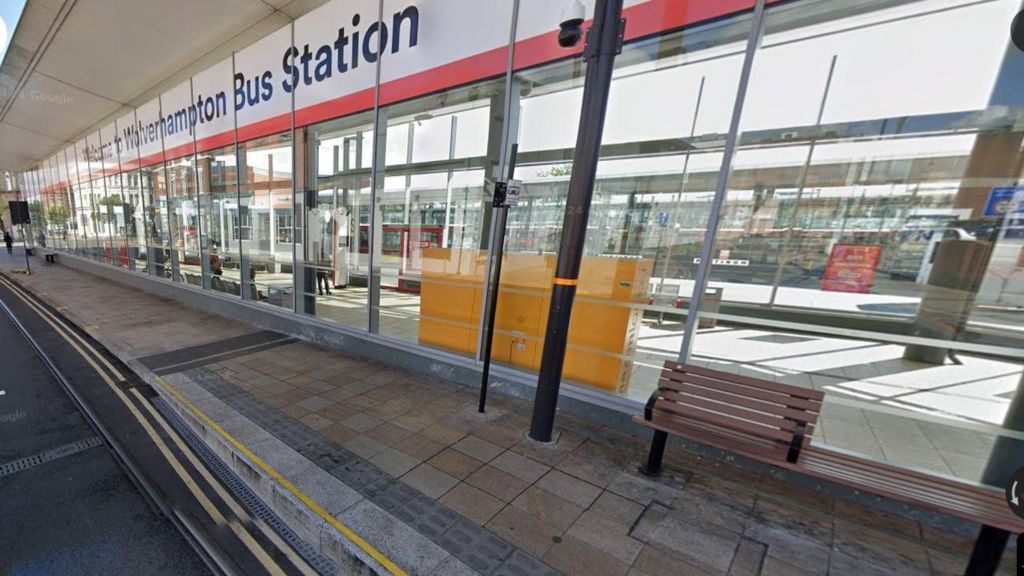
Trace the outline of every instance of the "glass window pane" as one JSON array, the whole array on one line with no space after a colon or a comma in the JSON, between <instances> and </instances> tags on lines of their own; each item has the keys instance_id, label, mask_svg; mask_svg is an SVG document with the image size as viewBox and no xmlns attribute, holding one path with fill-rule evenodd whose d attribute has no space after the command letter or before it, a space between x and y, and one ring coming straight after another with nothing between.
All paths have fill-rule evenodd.
<instances>
[{"instance_id":1,"label":"glass window pane","mask_svg":"<svg viewBox=\"0 0 1024 576\"><path fill-rule=\"evenodd\" d=\"M1020 5L1014 1L933 3L874 0L841 7L828 2L802 2L769 8L764 42L756 58L723 215L714 248L710 287L719 292L721 307L706 301L691 359L696 363L827 392L825 406L813 442L849 450L891 463L998 485L1011 473L1002 463L1019 462L1024 452L1019 431L1022 382L1020 305L1024 304L1020 287L1021 241L1012 197L1021 179L1022 128L1018 121L1024 97L1017 86L1024 65L1004 32Z\"/></svg>"},{"instance_id":2,"label":"glass window pane","mask_svg":"<svg viewBox=\"0 0 1024 576\"><path fill-rule=\"evenodd\" d=\"M359 214L370 207L371 169L373 143L372 112L307 127L307 181L311 184L304 200L301 250L297 250L303 271L303 312L366 331L368 324L368 282L369 248L368 223L359 222Z\"/></svg>"},{"instance_id":3,"label":"glass window pane","mask_svg":"<svg viewBox=\"0 0 1024 576\"><path fill-rule=\"evenodd\" d=\"M503 80L498 80L382 108L381 115L388 120L387 138L394 136L407 147L406 157L398 159L388 141L388 161L383 174L376 231L379 241L372 243L380 273L380 304L378 309L380 333L468 355L476 354L490 206L485 167L496 165L504 99ZM458 157L459 141L465 136L464 157ZM480 118L497 118L492 122L479 122Z\"/></svg>"},{"instance_id":4,"label":"glass window pane","mask_svg":"<svg viewBox=\"0 0 1024 576\"><path fill-rule=\"evenodd\" d=\"M206 285L213 290L241 297L241 264L239 228L239 216L236 155L233 146L199 153L197 157L197 169L202 238L200 245L207 264L205 269L209 277ZM185 282L202 287L204 279L197 273L192 271L185 274Z\"/></svg>"},{"instance_id":5,"label":"glass window pane","mask_svg":"<svg viewBox=\"0 0 1024 576\"><path fill-rule=\"evenodd\" d=\"M278 217L290 218L293 208L292 195L292 137L288 132L239 144L238 151L241 170L238 234L247 275L243 272L242 280L246 284L247 298L289 309L293 307L293 242L290 229L281 234Z\"/></svg>"},{"instance_id":6,"label":"glass window pane","mask_svg":"<svg viewBox=\"0 0 1024 576\"><path fill-rule=\"evenodd\" d=\"M140 179L140 172L136 169L120 175L125 197L126 220L128 227L126 234L130 259L134 270L142 272L146 270L146 211Z\"/></svg>"},{"instance_id":7,"label":"glass window pane","mask_svg":"<svg viewBox=\"0 0 1024 576\"><path fill-rule=\"evenodd\" d=\"M90 257L90 244L94 241L92 232L90 226L89 210L83 185L81 185L80 176L76 171L75 178L73 179L71 188L75 207L75 223L76 235L78 243L77 247L76 254L83 257Z\"/></svg>"},{"instance_id":8,"label":"glass window pane","mask_svg":"<svg viewBox=\"0 0 1024 576\"><path fill-rule=\"evenodd\" d=\"M498 38L492 51L494 65L481 66L470 84L410 100L382 102L376 146L385 152L384 167L376 166L379 174L376 211L370 232L373 272L379 279L379 299L371 314L380 334L473 357L477 354L494 180L506 178L497 173L506 123L506 42L512 26L512 3L500 3L504 8L471 2L466 10L487 14L489 34ZM388 80L405 75L406 71L423 65L414 52L386 52L380 56L380 77ZM385 0L384 13L400 12L403 5L391 0ZM454 42L446 54L457 55L466 48Z\"/></svg>"},{"instance_id":9,"label":"glass window pane","mask_svg":"<svg viewBox=\"0 0 1024 576\"><path fill-rule=\"evenodd\" d=\"M131 268L131 261L129 257L128 236L130 225L130 212L121 183L121 175L110 175L102 178L102 183L105 194L103 201L103 217L107 229L110 263L118 267Z\"/></svg>"},{"instance_id":10,"label":"glass window pane","mask_svg":"<svg viewBox=\"0 0 1024 576\"><path fill-rule=\"evenodd\" d=\"M184 281L183 272L187 271L191 274L201 274L201 267L199 249L199 226L197 204L195 174L192 164L194 159L190 156L166 161L166 169L168 188L168 216L172 263L176 267L174 277L175 281Z\"/></svg>"},{"instance_id":11,"label":"glass window pane","mask_svg":"<svg viewBox=\"0 0 1024 576\"><path fill-rule=\"evenodd\" d=\"M166 278L171 278L171 261L167 228L168 201L165 175L163 163L144 167L139 170L141 191L145 208L147 229L147 261L150 274Z\"/></svg>"}]
</instances>

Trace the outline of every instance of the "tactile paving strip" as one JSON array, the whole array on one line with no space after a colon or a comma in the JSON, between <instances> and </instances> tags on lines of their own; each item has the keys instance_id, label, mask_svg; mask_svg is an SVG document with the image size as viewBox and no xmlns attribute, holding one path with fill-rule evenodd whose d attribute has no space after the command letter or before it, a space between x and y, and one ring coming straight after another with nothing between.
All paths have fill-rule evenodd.
<instances>
[{"instance_id":1,"label":"tactile paving strip","mask_svg":"<svg viewBox=\"0 0 1024 576\"><path fill-rule=\"evenodd\" d=\"M30 456L9 462L0 465L0 477L6 476L24 470L83 451L103 444L102 440L95 436L94 436Z\"/></svg>"},{"instance_id":2,"label":"tactile paving strip","mask_svg":"<svg viewBox=\"0 0 1024 576\"><path fill-rule=\"evenodd\" d=\"M368 500L396 517L476 571L488 576L558 575L559 572L483 527L465 519L453 511L390 475L368 461L239 388L234 384L206 368L195 368L183 372L196 383L362 495Z\"/></svg>"},{"instance_id":3,"label":"tactile paving strip","mask_svg":"<svg viewBox=\"0 0 1024 576\"><path fill-rule=\"evenodd\" d=\"M200 345L176 349L170 351L139 358L140 362L155 372L160 373L176 367L180 371L197 363L207 363L230 357L234 357L254 352L258 349L283 345L295 341L295 339L274 331L260 331L234 337L221 339Z\"/></svg>"},{"instance_id":4,"label":"tactile paving strip","mask_svg":"<svg viewBox=\"0 0 1024 576\"><path fill-rule=\"evenodd\" d=\"M163 399L154 398L153 403L216 477L237 499L253 517L261 520L269 526L283 539L315 570L321 574L338 574L338 569L334 563L319 553L315 547L300 537L293 531L229 468L221 460L184 422Z\"/></svg>"}]
</instances>

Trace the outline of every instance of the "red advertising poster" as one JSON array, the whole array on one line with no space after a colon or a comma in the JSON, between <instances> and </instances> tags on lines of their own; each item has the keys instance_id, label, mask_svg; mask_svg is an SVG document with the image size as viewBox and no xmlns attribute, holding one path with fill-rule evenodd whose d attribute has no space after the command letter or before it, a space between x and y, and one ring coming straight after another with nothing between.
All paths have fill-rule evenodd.
<instances>
[{"instance_id":1,"label":"red advertising poster","mask_svg":"<svg viewBox=\"0 0 1024 576\"><path fill-rule=\"evenodd\" d=\"M821 290L847 292L868 293L873 285L875 274L880 258L882 248L880 244L864 244L838 243L833 246L824 274L821 286Z\"/></svg>"}]
</instances>

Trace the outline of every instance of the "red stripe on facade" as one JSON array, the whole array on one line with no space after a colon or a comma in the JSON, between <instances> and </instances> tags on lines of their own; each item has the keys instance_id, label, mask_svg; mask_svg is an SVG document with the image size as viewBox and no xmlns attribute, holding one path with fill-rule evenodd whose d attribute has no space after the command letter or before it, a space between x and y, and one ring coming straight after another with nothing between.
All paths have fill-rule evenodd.
<instances>
[{"instance_id":1,"label":"red stripe on facade","mask_svg":"<svg viewBox=\"0 0 1024 576\"><path fill-rule=\"evenodd\" d=\"M186 156L193 155L195 152L195 142L190 142L185 144L166 149L164 152L165 160L170 161Z\"/></svg>"},{"instance_id":2,"label":"red stripe on facade","mask_svg":"<svg viewBox=\"0 0 1024 576\"><path fill-rule=\"evenodd\" d=\"M624 38L627 41L664 32L750 10L754 7L754 0L722 0L708 1L686 0L653 0L623 9L623 16L627 21ZM517 42L513 63L513 70L519 70L579 55L583 52L584 42L567 49L559 46L557 40L559 32L555 30ZM584 26L588 27L593 23L589 19ZM768 0L769 4L783 0Z\"/></svg>"},{"instance_id":3,"label":"red stripe on facade","mask_svg":"<svg viewBox=\"0 0 1024 576\"><path fill-rule=\"evenodd\" d=\"M237 130L237 138L238 142L242 142L288 130L291 128L291 112L265 119L246 126L239 126Z\"/></svg>"},{"instance_id":4,"label":"red stripe on facade","mask_svg":"<svg viewBox=\"0 0 1024 576\"><path fill-rule=\"evenodd\" d=\"M563 48L557 43L558 31L552 31L540 35L517 41L513 58L513 70L517 71L534 66L576 56L582 53L584 44L582 41L572 48ZM584 26L590 26L589 20Z\"/></svg>"},{"instance_id":5,"label":"red stripe on facade","mask_svg":"<svg viewBox=\"0 0 1024 576\"><path fill-rule=\"evenodd\" d=\"M205 152L213 149L220 148L234 144L234 131L232 130L226 132L203 138L196 141L196 152L199 153Z\"/></svg>"},{"instance_id":6,"label":"red stripe on facade","mask_svg":"<svg viewBox=\"0 0 1024 576\"><path fill-rule=\"evenodd\" d=\"M374 104L374 88L369 88L355 93L296 110L295 115L295 123L296 127L306 126L318 122L349 115L372 109Z\"/></svg>"},{"instance_id":7,"label":"red stripe on facade","mask_svg":"<svg viewBox=\"0 0 1024 576\"><path fill-rule=\"evenodd\" d=\"M710 20L753 9L754 5L753 0L716 0L712 2L700 1L656 0L634 6L624 10L624 16L628 21L624 39L629 40Z\"/></svg>"},{"instance_id":8,"label":"red stripe on facade","mask_svg":"<svg viewBox=\"0 0 1024 576\"><path fill-rule=\"evenodd\" d=\"M161 151L156 153L140 158L138 167L141 168L147 167L156 164L160 163L166 160L163 151Z\"/></svg>"},{"instance_id":9,"label":"red stripe on facade","mask_svg":"<svg viewBox=\"0 0 1024 576\"><path fill-rule=\"evenodd\" d=\"M386 105L491 77L504 75L507 68L508 56L508 46L490 50L428 70L380 84L380 104Z\"/></svg>"}]
</instances>

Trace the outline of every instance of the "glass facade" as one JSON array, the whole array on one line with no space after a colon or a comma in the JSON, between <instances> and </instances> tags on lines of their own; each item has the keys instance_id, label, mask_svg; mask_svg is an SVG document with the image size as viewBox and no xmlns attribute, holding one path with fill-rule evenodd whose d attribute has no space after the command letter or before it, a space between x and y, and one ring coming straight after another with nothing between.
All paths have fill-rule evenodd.
<instances>
[{"instance_id":1,"label":"glass facade","mask_svg":"<svg viewBox=\"0 0 1024 576\"><path fill-rule=\"evenodd\" d=\"M656 386L663 361L678 359L827 392L814 442L891 463L993 484L1003 450L1020 456L1023 433L1024 223L1021 180L1024 167L1024 56L1009 44L1008 24L1021 5L1017 0L885 0L769 2L761 30L752 30L753 0L690 11L666 9L672 1L627 1L626 43L616 62L564 375L571 384L608 393L635 412ZM358 23L342 2L332 2L191 82L192 113L203 119L186 153L171 145L173 118L164 99L165 133L154 138L143 109L71 146L18 178L35 209L33 239L61 250L202 289L310 316L350 329L478 362L496 226L507 226L492 359L529 377L538 368L577 132L586 63L577 49L561 50L550 36L552 9L541 2L463 3L468 17L487 17L495 45L467 56L434 35L427 18L431 3L363 2L362 46L305 59L300 39L322 19ZM293 76L269 80L253 73L265 46L286 46L293 38ZM523 182L522 197L505 218L491 209L492 186L510 173ZM343 72L351 87L340 96L325 96L316 84ZM213 75L225 89L224 105L201 86ZM752 54L745 51L752 32L762 37ZM253 112L277 90L265 114ZM383 15L368 34L365 21Z\"/></svg>"},{"instance_id":2,"label":"glass facade","mask_svg":"<svg viewBox=\"0 0 1024 576\"><path fill-rule=\"evenodd\" d=\"M292 139L290 134L279 134L238 145L239 195L238 241L241 247L244 293L253 299L289 309L293 308L294 295L293 276L293 259L294 231L292 181Z\"/></svg>"}]
</instances>

